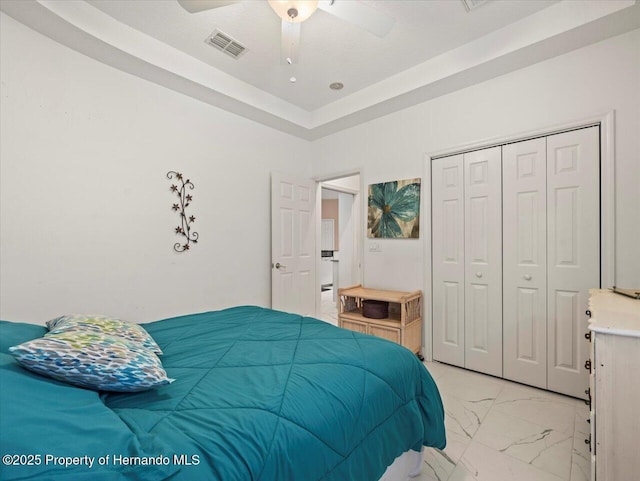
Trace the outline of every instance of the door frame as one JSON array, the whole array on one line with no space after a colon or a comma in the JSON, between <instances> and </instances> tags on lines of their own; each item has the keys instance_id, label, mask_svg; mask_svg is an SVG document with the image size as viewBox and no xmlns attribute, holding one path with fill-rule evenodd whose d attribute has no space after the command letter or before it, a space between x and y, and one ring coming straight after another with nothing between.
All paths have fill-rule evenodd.
<instances>
[{"instance_id":1,"label":"door frame","mask_svg":"<svg viewBox=\"0 0 640 481\"><path fill-rule=\"evenodd\" d=\"M358 283L362 284L364 277L364 266L362 261L364 254L363 228L365 216L363 215L364 209L363 205L365 197L361 194L364 192L362 168L350 171L316 177L312 178L316 183L316 280L315 284L316 300L316 317L321 317L321 281L320 277L321 247L321 241L322 183L342 178L349 177L356 175L360 175L360 186L358 191L345 187L335 186L331 186L331 190L355 195L354 196L352 211L354 222L354 239L356 246L354 250L357 254L357 259L359 276Z\"/></svg>"},{"instance_id":2,"label":"door frame","mask_svg":"<svg viewBox=\"0 0 640 481\"><path fill-rule=\"evenodd\" d=\"M424 254L425 262L423 325L423 355L427 361L433 360L433 351L432 328L433 324L432 309L432 224L431 219L432 203L431 186L432 182L431 175L432 161L439 158L514 142L526 140L591 126L600 125L600 288L615 286L615 179L615 109L604 113L600 113L548 127L486 139L480 140L430 153L424 155L424 164L423 175L425 188L430 188L428 195L422 195L422 211L429 214L429 220L420 228L425 230Z\"/></svg>"}]
</instances>

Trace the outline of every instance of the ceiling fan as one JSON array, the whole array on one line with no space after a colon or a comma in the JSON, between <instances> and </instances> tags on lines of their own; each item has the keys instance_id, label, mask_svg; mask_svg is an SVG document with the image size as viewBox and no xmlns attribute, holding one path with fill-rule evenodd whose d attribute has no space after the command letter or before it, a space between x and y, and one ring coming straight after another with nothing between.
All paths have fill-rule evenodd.
<instances>
[{"instance_id":1,"label":"ceiling fan","mask_svg":"<svg viewBox=\"0 0 640 481\"><path fill-rule=\"evenodd\" d=\"M391 29L395 21L392 17L370 6L359 1L349 0L268 0L269 5L282 20L281 51L281 63L292 64L297 62L297 58L300 33L300 23L309 18L316 10L320 9L370 32L379 37L384 37ZM176 0L184 9L191 13L195 13L218 8L237 3L243 0Z\"/></svg>"}]
</instances>

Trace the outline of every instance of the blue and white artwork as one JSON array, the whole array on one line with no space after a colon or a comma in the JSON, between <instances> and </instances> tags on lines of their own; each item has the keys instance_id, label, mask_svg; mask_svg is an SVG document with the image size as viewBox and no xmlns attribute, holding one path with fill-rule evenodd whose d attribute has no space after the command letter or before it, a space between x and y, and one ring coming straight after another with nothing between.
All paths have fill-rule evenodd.
<instances>
[{"instance_id":1,"label":"blue and white artwork","mask_svg":"<svg viewBox=\"0 0 640 481\"><path fill-rule=\"evenodd\" d=\"M372 238L419 238L419 222L421 179L415 178L369 185L368 198L368 222L367 237Z\"/></svg>"}]
</instances>

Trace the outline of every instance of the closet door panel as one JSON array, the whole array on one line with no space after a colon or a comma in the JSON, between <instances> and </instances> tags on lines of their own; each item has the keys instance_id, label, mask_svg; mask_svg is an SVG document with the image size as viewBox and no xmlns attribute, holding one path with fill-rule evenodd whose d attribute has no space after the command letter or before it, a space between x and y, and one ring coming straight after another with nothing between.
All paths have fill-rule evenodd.
<instances>
[{"instance_id":1,"label":"closet door panel","mask_svg":"<svg viewBox=\"0 0 640 481\"><path fill-rule=\"evenodd\" d=\"M548 215L548 389L578 397L585 397L584 391L588 384L588 372L583 365L589 356L589 345L583 334L587 331L587 319L584 313L588 306L588 290L600 286L599 161L599 127L592 127L554 135L547 137L547 193Z\"/></svg>"},{"instance_id":2,"label":"closet door panel","mask_svg":"<svg viewBox=\"0 0 640 481\"><path fill-rule=\"evenodd\" d=\"M529 140L503 146L503 316L504 378L543 388L547 388L547 342L546 273L547 269L546 198L546 138Z\"/></svg>"},{"instance_id":3,"label":"closet door panel","mask_svg":"<svg viewBox=\"0 0 640 481\"><path fill-rule=\"evenodd\" d=\"M502 244L501 221L501 147L497 147L464 154L465 244L465 367L496 376L502 376Z\"/></svg>"},{"instance_id":4,"label":"closet door panel","mask_svg":"<svg viewBox=\"0 0 640 481\"><path fill-rule=\"evenodd\" d=\"M433 355L436 360L464 367L464 230L463 155L458 155L432 161L432 212L433 320Z\"/></svg>"}]
</instances>

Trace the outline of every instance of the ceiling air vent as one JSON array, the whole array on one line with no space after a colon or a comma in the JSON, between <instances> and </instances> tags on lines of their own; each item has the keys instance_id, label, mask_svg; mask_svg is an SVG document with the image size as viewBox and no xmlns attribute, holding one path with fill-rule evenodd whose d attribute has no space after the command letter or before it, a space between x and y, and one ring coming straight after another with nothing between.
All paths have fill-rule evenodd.
<instances>
[{"instance_id":1,"label":"ceiling air vent","mask_svg":"<svg viewBox=\"0 0 640 481\"><path fill-rule=\"evenodd\" d=\"M470 11L482 5L488 1L489 0L462 0L462 2L467 10L468 11Z\"/></svg>"},{"instance_id":2,"label":"ceiling air vent","mask_svg":"<svg viewBox=\"0 0 640 481\"><path fill-rule=\"evenodd\" d=\"M216 29L211 35L206 38L205 42L212 46L236 59L240 57L246 50L246 48L228 35Z\"/></svg>"}]
</instances>

